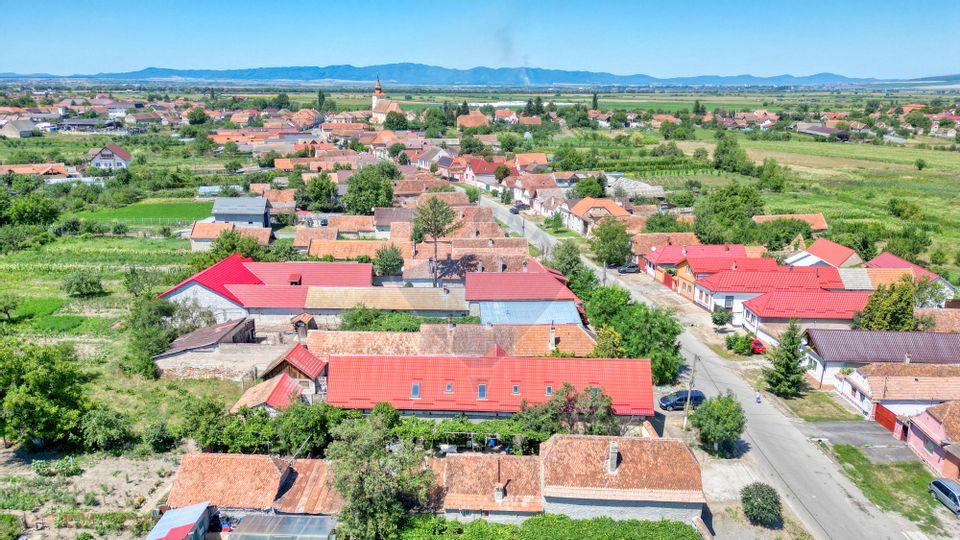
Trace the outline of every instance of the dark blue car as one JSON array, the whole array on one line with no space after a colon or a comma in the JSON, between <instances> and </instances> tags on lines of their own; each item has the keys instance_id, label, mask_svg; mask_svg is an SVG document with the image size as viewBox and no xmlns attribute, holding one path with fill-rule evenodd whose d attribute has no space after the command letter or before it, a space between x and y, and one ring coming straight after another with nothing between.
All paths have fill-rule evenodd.
<instances>
[{"instance_id":1,"label":"dark blue car","mask_svg":"<svg viewBox=\"0 0 960 540\"><path fill-rule=\"evenodd\" d=\"M684 408L688 397L688 390L679 390L663 397L659 401L661 410L680 410ZM691 390L689 393L690 404L691 408L695 408L705 400L705 396L700 390Z\"/></svg>"}]
</instances>

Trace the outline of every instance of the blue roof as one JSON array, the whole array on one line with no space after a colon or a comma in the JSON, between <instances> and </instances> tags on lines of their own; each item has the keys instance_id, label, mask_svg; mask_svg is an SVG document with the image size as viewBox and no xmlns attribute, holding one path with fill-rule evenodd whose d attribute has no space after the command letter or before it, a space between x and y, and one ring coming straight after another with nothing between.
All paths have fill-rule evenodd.
<instances>
[{"instance_id":1,"label":"blue roof","mask_svg":"<svg viewBox=\"0 0 960 540\"><path fill-rule=\"evenodd\" d=\"M562 301L504 301L478 302L480 309L480 316L482 324L520 324L524 325L537 324L581 324L581 318L574 302L569 300Z\"/></svg>"},{"instance_id":2,"label":"blue roof","mask_svg":"<svg viewBox=\"0 0 960 540\"><path fill-rule=\"evenodd\" d=\"M210 503L207 501L184 507L170 510L164 513L146 538L146 540L157 540L161 539L170 540L175 540L168 536L171 530L189 525L193 525L200 521L207 509ZM185 534L177 540L187 537Z\"/></svg>"}]
</instances>

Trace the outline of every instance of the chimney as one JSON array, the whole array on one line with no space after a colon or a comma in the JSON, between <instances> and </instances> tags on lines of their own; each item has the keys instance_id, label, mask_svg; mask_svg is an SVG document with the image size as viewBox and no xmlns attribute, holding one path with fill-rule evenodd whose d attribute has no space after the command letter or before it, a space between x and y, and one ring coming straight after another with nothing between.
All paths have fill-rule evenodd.
<instances>
[{"instance_id":1,"label":"chimney","mask_svg":"<svg viewBox=\"0 0 960 540\"><path fill-rule=\"evenodd\" d=\"M527 272L528 271L528 267L527 260L524 260L522 263L522 270L523 272Z\"/></svg>"},{"instance_id":2,"label":"chimney","mask_svg":"<svg viewBox=\"0 0 960 540\"><path fill-rule=\"evenodd\" d=\"M608 474L616 474L618 469L619 454L618 449L617 443L615 441L611 441L609 446L608 469Z\"/></svg>"},{"instance_id":3,"label":"chimney","mask_svg":"<svg viewBox=\"0 0 960 540\"><path fill-rule=\"evenodd\" d=\"M488 321L489 322L484 323L484 325L485 329L490 330L492 329L492 323Z\"/></svg>"},{"instance_id":4,"label":"chimney","mask_svg":"<svg viewBox=\"0 0 960 540\"><path fill-rule=\"evenodd\" d=\"M912 359L911 355L908 351L904 356L904 362L908 364L911 363L911 359Z\"/></svg>"},{"instance_id":5,"label":"chimney","mask_svg":"<svg viewBox=\"0 0 960 540\"><path fill-rule=\"evenodd\" d=\"M294 286L298 286L302 284L302 278L301 274L298 273L294 273L289 276L289 285Z\"/></svg>"},{"instance_id":6,"label":"chimney","mask_svg":"<svg viewBox=\"0 0 960 540\"><path fill-rule=\"evenodd\" d=\"M682 247L682 255L685 256L687 255L687 249L685 245L683 246Z\"/></svg>"},{"instance_id":7,"label":"chimney","mask_svg":"<svg viewBox=\"0 0 960 540\"><path fill-rule=\"evenodd\" d=\"M494 492L494 496L495 502L502 502L505 496L505 486L501 483L497 483Z\"/></svg>"},{"instance_id":8,"label":"chimney","mask_svg":"<svg viewBox=\"0 0 960 540\"><path fill-rule=\"evenodd\" d=\"M731 268L734 272L737 268L737 263L735 258L732 263L732 266Z\"/></svg>"},{"instance_id":9,"label":"chimney","mask_svg":"<svg viewBox=\"0 0 960 540\"><path fill-rule=\"evenodd\" d=\"M480 237L480 233L479 228L475 228L474 232L474 236L475 238L479 238Z\"/></svg>"},{"instance_id":10,"label":"chimney","mask_svg":"<svg viewBox=\"0 0 960 540\"><path fill-rule=\"evenodd\" d=\"M453 315L448 313L447 318L447 325L448 329L454 329L456 325L455 324L453 320Z\"/></svg>"},{"instance_id":11,"label":"chimney","mask_svg":"<svg viewBox=\"0 0 960 540\"><path fill-rule=\"evenodd\" d=\"M477 272L483 272L483 261L481 260L479 260L477 266Z\"/></svg>"},{"instance_id":12,"label":"chimney","mask_svg":"<svg viewBox=\"0 0 960 540\"><path fill-rule=\"evenodd\" d=\"M730 247L729 245L725 245L725 251L728 252L730 251Z\"/></svg>"},{"instance_id":13,"label":"chimney","mask_svg":"<svg viewBox=\"0 0 960 540\"><path fill-rule=\"evenodd\" d=\"M488 245L488 247L494 247L494 242L493 238L489 238L487 243Z\"/></svg>"},{"instance_id":14,"label":"chimney","mask_svg":"<svg viewBox=\"0 0 960 540\"><path fill-rule=\"evenodd\" d=\"M502 256L498 258L498 271L501 272L506 272L507 269L506 264Z\"/></svg>"},{"instance_id":15,"label":"chimney","mask_svg":"<svg viewBox=\"0 0 960 540\"><path fill-rule=\"evenodd\" d=\"M557 342L555 328L552 323L549 330L549 337L548 346L549 350L552 350L557 347Z\"/></svg>"},{"instance_id":16,"label":"chimney","mask_svg":"<svg viewBox=\"0 0 960 540\"><path fill-rule=\"evenodd\" d=\"M443 286L442 288L444 296L450 295L449 294L449 289L447 286Z\"/></svg>"}]
</instances>

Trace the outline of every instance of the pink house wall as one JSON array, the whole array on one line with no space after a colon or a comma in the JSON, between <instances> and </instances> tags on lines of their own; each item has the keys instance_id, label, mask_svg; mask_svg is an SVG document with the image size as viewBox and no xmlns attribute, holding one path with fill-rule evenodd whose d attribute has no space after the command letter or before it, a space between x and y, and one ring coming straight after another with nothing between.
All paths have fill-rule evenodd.
<instances>
[{"instance_id":1,"label":"pink house wall","mask_svg":"<svg viewBox=\"0 0 960 540\"><path fill-rule=\"evenodd\" d=\"M955 458L947 454L941 446L941 442L945 437L943 426L929 414L925 412L915 416L912 420L907 439L907 445L929 466L942 476L955 479L958 477L958 464Z\"/></svg>"}]
</instances>

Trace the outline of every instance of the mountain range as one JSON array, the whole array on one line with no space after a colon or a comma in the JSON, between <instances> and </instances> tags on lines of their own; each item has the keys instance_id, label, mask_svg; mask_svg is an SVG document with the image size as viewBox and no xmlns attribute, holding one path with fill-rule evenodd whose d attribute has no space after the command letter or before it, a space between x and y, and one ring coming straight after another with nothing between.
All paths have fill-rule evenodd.
<instances>
[{"instance_id":1,"label":"mountain range","mask_svg":"<svg viewBox=\"0 0 960 540\"><path fill-rule=\"evenodd\" d=\"M85 79L131 81L228 81L254 83L289 81L301 83L354 83L369 82L379 77L384 83L391 84L457 86L549 86L572 85L621 86L817 86L872 83L880 80L871 78L852 78L832 73L821 73L805 76L782 75L762 77L745 74L728 76L708 75L668 78L659 78L643 74L618 75L605 72L577 71L522 67L454 69L415 63L393 63L362 67L348 65L273 67L219 70L197 69L146 68L138 71L57 76L43 73L33 74L0 73L0 78L61 79ZM925 80L943 80L945 77L929 77Z\"/></svg>"}]
</instances>

